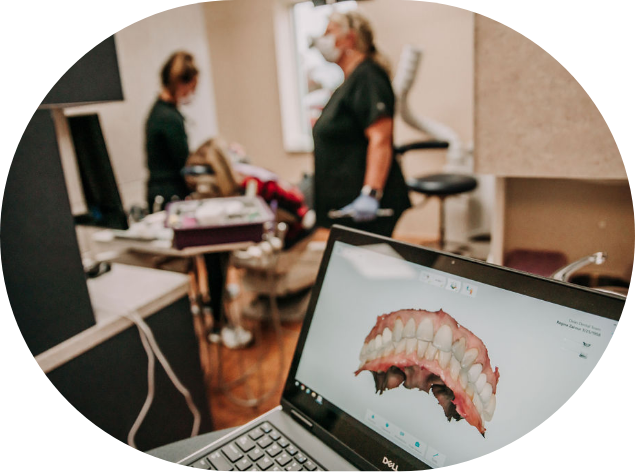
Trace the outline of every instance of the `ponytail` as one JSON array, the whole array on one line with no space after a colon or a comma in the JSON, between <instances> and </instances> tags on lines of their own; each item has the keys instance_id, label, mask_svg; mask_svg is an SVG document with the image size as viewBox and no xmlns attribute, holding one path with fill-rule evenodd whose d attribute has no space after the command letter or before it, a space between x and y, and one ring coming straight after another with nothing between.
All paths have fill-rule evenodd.
<instances>
[{"instance_id":1,"label":"ponytail","mask_svg":"<svg viewBox=\"0 0 635 472\"><path fill-rule=\"evenodd\" d=\"M177 85L182 84L188 84L197 77L199 72L195 64L193 56L189 53L183 51L179 51L171 55L162 68L160 75L162 86L174 96Z\"/></svg>"}]
</instances>

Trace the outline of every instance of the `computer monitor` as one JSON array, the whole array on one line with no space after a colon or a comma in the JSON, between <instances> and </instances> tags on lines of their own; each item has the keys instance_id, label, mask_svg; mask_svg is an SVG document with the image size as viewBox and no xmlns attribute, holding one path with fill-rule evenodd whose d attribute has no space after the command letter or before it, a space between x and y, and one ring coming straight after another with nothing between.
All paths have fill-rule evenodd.
<instances>
[{"instance_id":1,"label":"computer monitor","mask_svg":"<svg viewBox=\"0 0 635 472\"><path fill-rule=\"evenodd\" d=\"M88 213L74 217L76 224L83 224L114 229L128 229L128 221L125 213L101 128L98 114L74 115L67 118L74 146L81 183Z\"/></svg>"}]
</instances>

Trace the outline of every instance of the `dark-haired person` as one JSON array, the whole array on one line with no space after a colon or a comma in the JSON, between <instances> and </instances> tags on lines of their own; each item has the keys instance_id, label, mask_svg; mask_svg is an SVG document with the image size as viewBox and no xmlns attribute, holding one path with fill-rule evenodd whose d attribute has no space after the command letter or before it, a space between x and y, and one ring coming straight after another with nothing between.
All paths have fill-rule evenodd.
<instances>
[{"instance_id":1,"label":"dark-haired person","mask_svg":"<svg viewBox=\"0 0 635 472\"><path fill-rule=\"evenodd\" d=\"M146 148L149 177L147 184L147 204L150 212L164 209L165 205L171 201L185 199L190 193L181 172L190 153L184 117L179 110L179 106L190 101L197 87L199 72L192 54L181 51L172 54L161 69L160 77L162 89L151 109L146 122ZM218 253L205 254L211 309L214 320L214 327L209 339L214 342L222 340L227 347L237 348L248 344L252 338L251 333L239 327L226 326L220 332L223 316L223 299L227 261L225 255Z\"/></svg>"}]
</instances>

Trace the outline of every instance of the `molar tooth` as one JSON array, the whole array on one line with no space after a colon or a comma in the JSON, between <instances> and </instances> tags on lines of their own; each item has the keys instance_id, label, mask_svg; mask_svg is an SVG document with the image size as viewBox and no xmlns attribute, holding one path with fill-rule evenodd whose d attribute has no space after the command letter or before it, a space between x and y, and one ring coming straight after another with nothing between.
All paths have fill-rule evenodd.
<instances>
[{"instance_id":1,"label":"molar tooth","mask_svg":"<svg viewBox=\"0 0 635 472\"><path fill-rule=\"evenodd\" d=\"M434 360L435 356L436 355L438 350L432 343L428 343L427 350L426 348L425 355L425 359L430 361Z\"/></svg>"},{"instance_id":2,"label":"molar tooth","mask_svg":"<svg viewBox=\"0 0 635 472\"><path fill-rule=\"evenodd\" d=\"M383 329L382 340L383 344L387 344L391 342L392 342L392 331L387 327Z\"/></svg>"},{"instance_id":3,"label":"molar tooth","mask_svg":"<svg viewBox=\"0 0 635 472\"><path fill-rule=\"evenodd\" d=\"M428 346L429 348L429 343L425 341L417 340L417 356L420 358L424 358L427 352Z\"/></svg>"},{"instance_id":4,"label":"molar tooth","mask_svg":"<svg viewBox=\"0 0 635 472\"><path fill-rule=\"evenodd\" d=\"M416 351L417 349L417 339L415 338L407 338L406 341L406 354L408 355Z\"/></svg>"},{"instance_id":5,"label":"molar tooth","mask_svg":"<svg viewBox=\"0 0 635 472\"><path fill-rule=\"evenodd\" d=\"M478 349L476 348L472 348L468 350L465 353L461 362L461 366L464 368L468 368L471 366L478 356Z\"/></svg>"},{"instance_id":6,"label":"molar tooth","mask_svg":"<svg viewBox=\"0 0 635 472\"><path fill-rule=\"evenodd\" d=\"M395 354L399 354L405 351L406 347L406 344L407 340L405 339L401 339L397 344L396 342L395 353Z\"/></svg>"},{"instance_id":7,"label":"molar tooth","mask_svg":"<svg viewBox=\"0 0 635 472\"><path fill-rule=\"evenodd\" d=\"M486 373L481 373L475 382L475 387L477 392L480 393L483 389L487 382L487 378L485 374Z\"/></svg>"},{"instance_id":8,"label":"molar tooth","mask_svg":"<svg viewBox=\"0 0 635 472\"><path fill-rule=\"evenodd\" d=\"M416 333L416 337L424 341L432 341L434 337L434 330L433 323L431 319L426 317L422 320L417 329Z\"/></svg>"},{"instance_id":9,"label":"molar tooth","mask_svg":"<svg viewBox=\"0 0 635 472\"><path fill-rule=\"evenodd\" d=\"M383 344L382 335L380 334L378 334L375 339L375 350L378 351L380 350Z\"/></svg>"},{"instance_id":10,"label":"molar tooth","mask_svg":"<svg viewBox=\"0 0 635 472\"><path fill-rule=\"evenodd\" d=\"M439 329L434 337L434 345L438 348L443 351L450 351L452 346L452 340L453 336L452 329L447 325L442 325Z\"/></svg>"},{"instance_id":11,"label":"molar tooth","mask_svg":"<svg viewBox=\"0 0 635 472\"><path fill-rule=\"evenodd\" d=\"M415 337L416 327L415 322L413 318L411 318L406 324L403 331L402 336L405 337L409 338L413 338Z\"/></svg>"},{"instance_id":12,"label":"molar tooth","mask_svg":"<svg viewBox=\"0 0 635 472\"><path fill-rule=\"evenodd\" d=\"M484 405L487 405L492 395L493 389L491 384L487 383L486 383L482 390L479 393L479 394Z\"/></svg>"},{"instance_id":13,"label":"molar tooth","mask_svg":"<svg viewBox=\"0 0 635 472\"><path fill-rule=\"evenodd\" d=\"M450 374L452 379L456 381L458 377L460 370L460 364L458 360L454 357L452 356L450 360Z\"/></svg>"},{"instance_id":14,"label":"molar tooth","mask_svg":"<svg viewBox=\"0 0 635 472\"><path fill-rule=\"evenodd\" d=\"M492 418L495 410L496 404L496 398L495 394L492 394L488 402L483 411L483 418L487 421L491 421Z\"/></svg>"},{"instance_id":15,"label":"molar tooth","mask_svg":"<svg viewBox=\"0 0 635 472\"><path fill-rule=\"evenodd\" d=\"M402 318L397 318L397 319L394 324L393 329L393 339L396 343L397 342L401 341L404 327L404 325L401 319Z\"/></svg>"},{"instance_id":16,"label":"molar tooth","mask_svg":"<svg viewBox=\"0 0 635 472\"><path fill-rule=\"evenodd\" d=\"M371 350L367 355L367 361L371 361L376 359L377 357L377 351L373 350Z\"/></svg>"},{"instance_id":17,"label":"molar tooth","mask_svg":"<svg viewBox=\"0 0 635 472\"><path fill-rule=\"evenodd\" d=\"M452 357L452 356L451 352L447 352L443 351L440 350L438 354L438 361L441 368L445 369L448 365Z\"/></svg>"},{"instance_id":18,"label":"molar tooth","mask_svg":"<svg viewBox=\"0 0 635 472\"><path fill-rule=\"evenodd\" d=\"M484 367L480 364L474 364L469 368L468 373L468 380L473 383L475 383L482 371L482 367Z\"/></svg>"},{"instance_id":19,"label":"molar tooth","mask_svg":"<svg viewBox=\"0 0 635 472\"><path fill-rule=\"evenodd\" d=\"M465 353L466 342L465 338L461 338L453 344L452 349L453 352L458 361L461 362Z\"/></svg>"}]
</instances>

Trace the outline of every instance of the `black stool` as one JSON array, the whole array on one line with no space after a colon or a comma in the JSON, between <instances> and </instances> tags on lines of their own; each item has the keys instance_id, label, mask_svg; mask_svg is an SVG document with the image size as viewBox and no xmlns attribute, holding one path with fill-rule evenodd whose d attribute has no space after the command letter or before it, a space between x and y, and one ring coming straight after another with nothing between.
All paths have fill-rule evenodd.
<instances>
[{"instance_id":1,"label":"black stool","mask_svg":"<svg viewBox=\"0 0 635 472\"><path fill-rule=\"evenodd\" d=\"M406 181L409 190L423 194L428 197L438 197L440 200L440 214L439 245L442 250L445 246L445 199L448 197L471 191L477 187L477 182L474 177L467 175L459 174L441 173L413 178ZM411 150L430 149L448 149L449 143L442 141L422 141L395 147L395 155L400 156Z\"/></svg>"}]
</instances>

